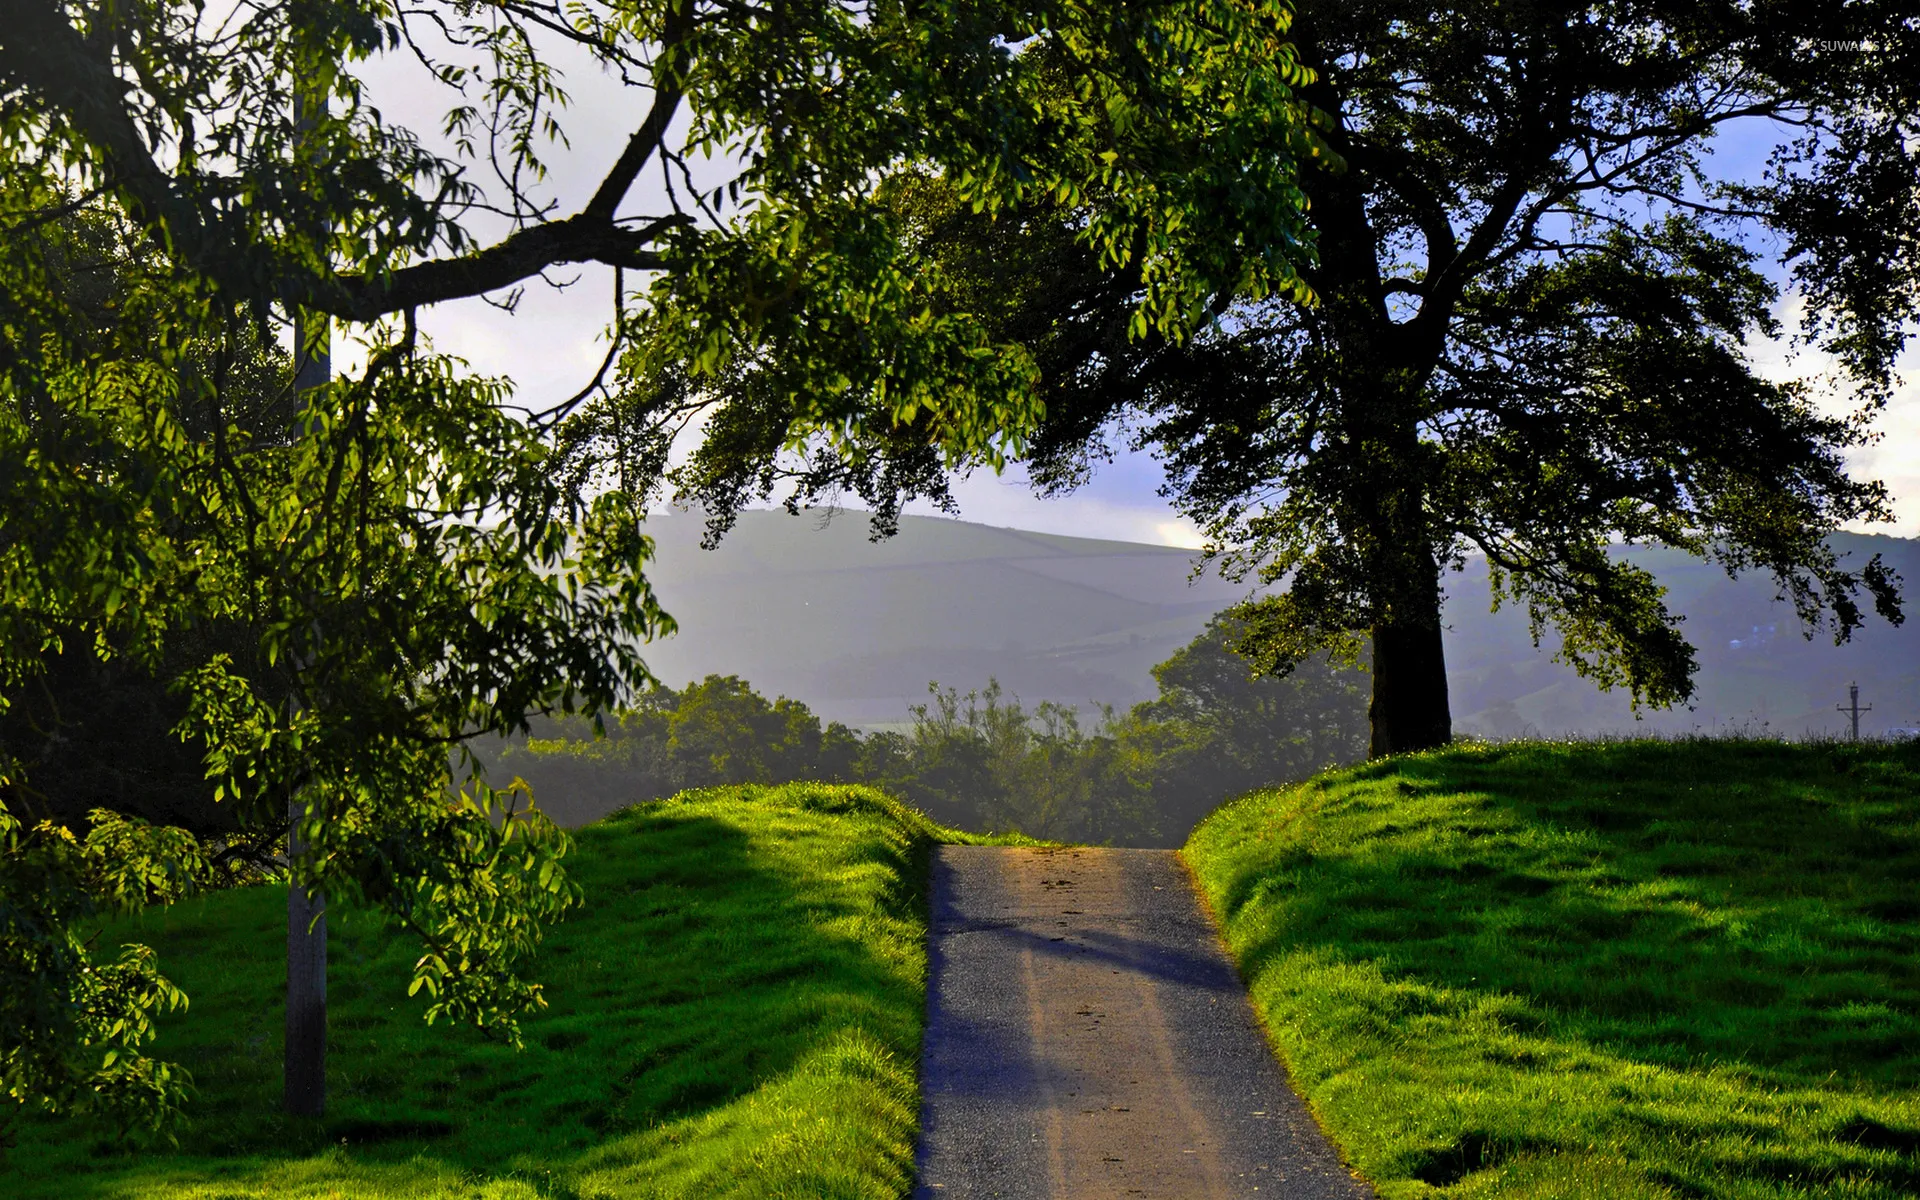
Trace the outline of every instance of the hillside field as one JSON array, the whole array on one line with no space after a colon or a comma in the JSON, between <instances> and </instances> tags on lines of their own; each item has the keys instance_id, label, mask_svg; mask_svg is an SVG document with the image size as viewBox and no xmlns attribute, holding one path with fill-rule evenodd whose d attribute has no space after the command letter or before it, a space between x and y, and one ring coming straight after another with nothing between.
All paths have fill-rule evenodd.
<instances>
[{"instance_id":1,"label":"hillside field","mask_svg":"<svg viewBox=\"0 0 1920 1200\"><path fill-rule=\"evenodd\" d=\"M405 994L414 950L364 913L337 910L330 916L330 1115L317 1123L279 1113L285 888L222 892L104 930L102 941L143 939L158 949L162 968L191 995L190 1010L165 1020L154 1052L191 1070L196 1089L177 1148L117 1144L105 1131L31 1120L0 1164L0 1192L11 1198L402 1198L406 1200L689 1197L895 1200L909 1188L918 1103L916 1066L924 1014L927 852L939 840L965 839L867 788L794 785L717 789L625 810L580 831L568 866L586 890L586 905L552 930L536 965L551 1007L524 1023L525 1050L487 1041L469 1028L427 1027Z\"/></svg>"},{"instance_id":2,"label":"hillside field","mask_svg":"<svg viewBox=\"0 0 1920 1200\"><path fill-rule=\"evenodd\" d=\"M1223 808L1196 830L1185 852L1221 922L1273 1042L1301 1090L1349 1161L1388 1200L1430 1196L1556 1200L1892 1200L1920 1196L1920 742L1790 745L1766 740L1473 745L1331 772L1292 788L1255 794Z\"/></svg>"}]
</instances>

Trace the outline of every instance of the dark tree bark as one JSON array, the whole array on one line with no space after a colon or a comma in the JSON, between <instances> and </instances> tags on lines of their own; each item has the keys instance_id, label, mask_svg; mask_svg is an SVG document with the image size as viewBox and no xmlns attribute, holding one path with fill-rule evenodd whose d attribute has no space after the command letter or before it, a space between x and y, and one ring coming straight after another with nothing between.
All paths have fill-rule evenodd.
<instances>
[{"instance_id":1,"label":"dark tree bark","mask_svg":"<svg viewBox=\"0 0 1920 1200\"><path fill-rule=\"evenodd\" d=\"M327 938L324 895L308 891L296 881L289 886L287 946L287 996L283 1069L283 1102L286 1113L304 1118L324 1115L327 1021L326 979L327 971ZM305 850L297 831L304 805L297 799L290 802L289 860L294 863Z\"/></svg>"},{"instance_id":2,"label":"dark tree bark","mask_svg":"<svg viewBox=\"0 0 1920 1200\"><path fill-rule=\"evenodd\" d=\"M1409 565L1416 577L1393 609L1378 619L1372 631L1373 657L1373 694L1369 712L1371 724L1370 757L1436 748L1451 741L1451 719L1442 630L1438 569L1430 549L1422 544L1410 557L1419 560Z\"/></svg>"},{"instance_id":3,"label":"dark tree bark","mask_svg":"<svg viewBox=\"0 0 1920 1200\"><path fill-rule=\"evenodd\" d=\"M315 1118L324 1114L327 1019L326 981L327 967L327 938L324 894L306 890L299 882L297 867L306 850L299 828L306 807L297 794L289 799L288 865L294 873L289 892L287 938L287 994L283 1073L283 1104L287 1114ZM325 385L330 377L330 346L326 318L302 314L295 329L295 393ZM317 336L312 324L319 321Z\"/></svg>"},{"instance_id":4,"label":"dark tree bark","mask_svg":"<svg viewBox=\"0 0 1920 1200\"><path fill-rule=\"evenodd\" d=\"M1359 540L1370 548L1366 573L1373 648L1370 757L1436 748L1451 741L1451 715L1443 645L1442 594L1431 519L1419 477L1419 441L1411 419L1380 438L1362 438L1364 458L1378 464L1382 481L1352 498Z\"/></svg>"},{"instance_id":5,"label":"dark tree bark","mask_svg":"<svg viewBox=\"0 0 1920 1200\"><path fill-rule=\"evenodd\" d=\"M1361 343L1380 348L1374 360L1384 371L1349 388L1350 408L1359 415L1358 458L1351 471L1347 508L1355 517L1354 539L1366 548L1366 608L1371 614L1370 635L1374 650L1369 757L1436 748L1451 742L1451 713L1443 643L1442 602L1435 526L1428 499L1416 404L1430 367L1419 347L1383 328Z\"/></svg>"},{"instance_id":6,"label":"dark tree bark","mask_svg":"<svg viewBox=\"0 0 1920 1200\"><path fill-rule=\"evenodd\" d=\"M1316 325L1328 348L1323 361L1336 403L1329 407L1329 453L1337 462L1329 477L1340 481L1330 498L1364 566L1360 609L1372 615L1368 632L1373 646L1370 757L1435 748L1451 741L1451 716L1444 656L1436 543L1441 539L1428 505L1426 463L1420 436L1424 389L1444 351L1445 303L1431 303L1411 320L1397 321L1387 301L1391 288L1380 267L1380 237L1360 172L1351 168L1310 176L1308 186L1320 239L1320 262L1307 276L1324 300ZM1302 92L1331 117L1326 141L1340 155L1355 155L1339 93L1323 81ZM1305 22L1299 30L1305 54L1320 53Z\"/></svg>"}]
</instances>

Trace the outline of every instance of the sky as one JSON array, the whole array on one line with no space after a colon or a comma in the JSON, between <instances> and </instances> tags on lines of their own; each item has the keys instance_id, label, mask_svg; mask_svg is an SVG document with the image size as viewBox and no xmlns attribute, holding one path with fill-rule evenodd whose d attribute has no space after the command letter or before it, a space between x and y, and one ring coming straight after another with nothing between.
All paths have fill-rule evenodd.
<instances>
[{"instance_id":1,"label":"sky","mask_svg":"<svg viewBox=\"0 0 1920 1200\"><path fill-rule=\"evenodd\" d=\"M536 409L575 393L590 379L606 350L602 333L610 315L611 269L566 268L550 274L563 288L535 281L526 288L511 314L474 299L440 306L422 314L422 326L438 348L463 358L478 372L512 379L520 402ZM1183 546L1200 545L1199 531L1156 493L1163 476L1150 455L1120 451L1080 490L1064 497L1036 498L1016 465L1001 477L983 469L954 483L954 494L965 520L1061 534ZM568 63L559 57L571 105L561 117L571 145L551 149L546 190L564 212L579 208L639 121L646 94L626 91L583 61ZM1906 382L1876 424L1879 441L1854 453L1848 462L1856 477L1879 478L1895 496L1896 522L1862 530L1920 538L1920 338L1902 361ZM411 126L431 144L445 96L421 84L417 65L377 59L356 69L374 101L391 118ZM1749 349L1762 375L1776 379L1819 374L1826 368L1817 352L1793 353L1785 343L1760 342ZM1722 146L1719 165L1733 170L1764 155L1765 139L1749 136ZM661 195L658 182L648 182L622 212L642 213ZM1789 294L1781 303L1782 324L1792 330L1797 299ZM1847 395L1829 395L1824 403L1837 411L1850 407ZM922 501L909 512L935 511Z\"/></svg>"}]
</instances>

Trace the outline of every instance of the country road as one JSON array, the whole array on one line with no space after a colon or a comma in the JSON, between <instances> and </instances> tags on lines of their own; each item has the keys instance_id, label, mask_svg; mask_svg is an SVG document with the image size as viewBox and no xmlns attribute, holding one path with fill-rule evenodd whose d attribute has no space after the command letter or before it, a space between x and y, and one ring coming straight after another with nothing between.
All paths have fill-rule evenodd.
<instances>
[{"instance_id":1,"label":"country road","mask_svg":"<svg viewBox=\"0 0 1920 1200\"><path fill-rule=\"evenodd\" d=\"M934 864L929 1009L924 1054L916 1197L1021 1200L1284 1198L1288 1200L1363 1200L1372 1193L1349 1175L1287 1081L1259 1029L1241 984L1177 854L1172 851L943 847Z\"/></svg>"}]
</instances>

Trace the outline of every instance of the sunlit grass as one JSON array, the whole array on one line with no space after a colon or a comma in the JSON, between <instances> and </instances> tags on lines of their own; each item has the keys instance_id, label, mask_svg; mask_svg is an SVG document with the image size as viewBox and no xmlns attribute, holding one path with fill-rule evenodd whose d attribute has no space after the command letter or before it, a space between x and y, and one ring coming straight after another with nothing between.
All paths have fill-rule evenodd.
<instances>
[{"instance_id":1,"label":"sunlit grass","mask_svg":"<svg viewBox=\"0 0 1920 1200\"><path fill-rule=\"evenodd\" d=\"M1434 1194L1465 1197L1887 1198L1920 1196L1920 744L1828 746L1700 740L1469 747L1333 772L1293 789L1258 794L1224 808L1196 831L1186 852L1226 930L1276 1047L1335 1141L1387 1200Z\"/></svg>"},{"instance_id":2,"label":"sunlit grass","mask_svg":"<svg viewBox=\"0 0 1920 1200\"><path fill-rule=\"evenodd\" d=\"M107 930L154 943L166 971L192 995L189 1013L166 1021L156 1052L188 1067L198 1087L177 1149L121 1147L99 1130L44 1120L29 1125L0 1172L0 1192L9 1196L248 1197L883 1197L893 1200L909 1190L917 1112L917 1060L924 1008L926 855L937 841L961 838L869 788L795 785L717 789L624 811L581 831L569 866L586 890L587 906L551 932L537 964L551 1007L527 1022L520 1053L463 1029L427 1028L405 993L413 949L361 912L331 914L330 1113L322 1122L290 1120L279 1113L285 890L265 888L217 895L146 916L143 928Z\"/></svg>"}]
</instances>

